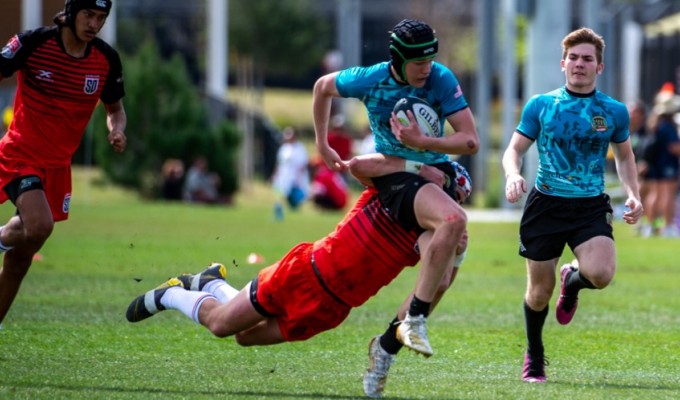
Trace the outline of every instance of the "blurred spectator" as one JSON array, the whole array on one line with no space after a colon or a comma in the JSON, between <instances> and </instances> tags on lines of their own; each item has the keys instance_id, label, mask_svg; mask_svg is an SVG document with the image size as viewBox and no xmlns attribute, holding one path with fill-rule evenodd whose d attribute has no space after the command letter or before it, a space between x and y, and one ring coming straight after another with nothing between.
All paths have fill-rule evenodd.
<instances>
[{"instance_id":1,"label":"blurred spectator","mask_svg":"<svg viewBox=\"0 0 680 400\"><path fill-rule=\"evenodd\" d=\"M671 82L665 82L662 86L659 91L656 95L654 99L654 104L657 105L663 103L671 99L676 96L675 91L675 85Z\"/></svg>"},{"instance_id":2,"label":"blurred spectator","mask_svg":"<svg viewBox=\"0 0 680 400\"><path fill-rule=\"evenodd\" d=\"M648 237L656 233L654 224L657 218L663 218L663 229L658 233L666 237L680 237L680 232L675 222L676 207L675 202L678 192L678 180L680 176L680 166L679 162L680 150L680 139L678 135L678 128L674 120L675 115L680 111L680 97L672 92L665 94L663 89L655 99L655 104L652 110L649 121L649 132L653 145L649 144L645 156L648 167L646 174L646 181L648 191L644 205L647 222L642 232L642 237ZM665 90L667 85L663 85Z\"/></svg>"},{"instance_id":3,"label":"blurred spectator","mask_svg":"<svg viewBox=\"0 0 680 400\"><path fill-rule=\"evenodd\" d=\"M627 107L629 114L629 130L631 139L631 143L637 162L643 161L643 151L646 140L650 137L647 134L647 127L646 125L647 113L645 105L642 101L638 100L627 103Z\"/></svg>"},{"instance_id":4,"label":"blurred spectator","mask_svg":"<svg viewBox=\"0 0 680 400\"><path fill-rule=\"evenodd\" d=\"M219 187L221 183L219 176L215 173L209 170L207 161L205 157L199 156L194 161L192 165L187 172L186 180L184 184L184 190L183 197L185 201L199 203L216 203L224 201L219 197Z\"/></svg>"},{"instance_id":5,"label":"blurred spectator","mask_svg":"<svg viewBox=\"0 0 680 400\"><path fill-rule=\"evenodd\" d=\"M627 103L627 107L629 114L629 131L634 154L636 158L636 163L638 175L639 191L641 200L644 206L648 190L647 177L648 164L644 157L646 147L649 142L652 135L647 134L647 112L645 104L640 100L636 100ZM638 227L639 233L644 230L645 223L640 223Z\"/></svg>"},{"instance_id":6,"label":"blurred spectator","mask_svg":"<svg viewBox=\"0 0 680 400\"><path fill-rule=\"evenodd\" d=\"M331 119L330 124L330 128L328 132L328 142L330 147L338 153L339 157L343 160L349 160L352 156L352 143L353 141L350 133L346 128L345 117L341 114L336 114Z\"/></svg>"},{"instance_id":7,"label":"blurred spectator","mask_svg":"<svg viewBox=\"0 0 680 400\"><path fill-rule=\"evenodd\" d=\"M291 127L288 127L283 130L283 143L280 147L277 153L277 161L272 181L272 185L274 189L285 201L291 209L297 209L304 201L307 198L309 190L309 159L307 151L303 144L298 138L295 129ZM278 220L282 217L282 206L280 201L276 203Z\"/></svg>"},{"instance_id":8,"label":"blurred spectator","mask_svg":"<svg viewBox=\"0 0 680 400\"><path fill-rule=\"evenodd\" d=\"M346 206L349 196L349 192L346 181L339 172L334 171L327 167L321 158L317 158L311 164L313 172L313 176L310 191L313 202L322 209L329 210L341 210Z\"/></svg>"},{"instance_id":9,"label":"blurred spectator","mask_svg":"<svg viewBox=\"0 0 680 400\"><path fill-rule=\"evenodd\" d=\"M362 131L363 135L362 139L358 141L354 151L355 155L362 155L374 153L376 152L375 145L375 141L374 136L371 130L370 126L366 126L366 128Z\"/></svg>"},{"instance_id":10,"label":"blurred spectator","mask_svg":"<svg viewBox=\"0 0 680 400\"><path fill-rule=\"evenodd\" d=\"M161 195L164 200L182 200L184 172L184 163L178 159L167 159L162 166L162 178Z\"/></svg>"}]
</instances>

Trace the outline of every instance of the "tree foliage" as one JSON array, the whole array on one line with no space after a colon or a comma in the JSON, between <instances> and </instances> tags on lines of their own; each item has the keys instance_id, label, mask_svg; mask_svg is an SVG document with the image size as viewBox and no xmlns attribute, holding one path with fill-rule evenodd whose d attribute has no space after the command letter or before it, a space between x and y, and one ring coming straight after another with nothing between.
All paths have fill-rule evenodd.
<instances>
[{"instance_id":1,"label":"tree foliage","mask_svg":"<svg viewBox=\"0 0 680 400\"><path fill-rule=\"evenodd\" d=\"M161 180L160 173L163 162L169 158L182 159L187 166L197 155L204 155L208 160L211 168L221 176L223 194L231 195L237 188L236 160L239 137L236 127L232 123L225 121L216 126L209 126L207 109L203 100L189 79L183 62L177 55L169 60L162 59L152 42L148 42L139 48L138 54L123 58L126 95L123 100L128 120L126 132L128 144L125 153L115 154L110 147L107 140L106 116L103 107L98 107L90 123L94 133L95 156L98 164L113 182L137 189L148 197L157 195Z\"/></svg>"},{"instance_id":2,"label":"tree foliage","mask_svg":"<svg viewBox=\"0 0 680 400\"><path fill-rule=\"evenodd\" d=\"M229 3L230 45L236 56L252 57L257 67L262 69L265 74L302 76L311 70L318 67L324 54L330 46L332 39L329 24L320 17L313 0L262 1L243 0L234 0Z\"/></svg>"}]
</instances>

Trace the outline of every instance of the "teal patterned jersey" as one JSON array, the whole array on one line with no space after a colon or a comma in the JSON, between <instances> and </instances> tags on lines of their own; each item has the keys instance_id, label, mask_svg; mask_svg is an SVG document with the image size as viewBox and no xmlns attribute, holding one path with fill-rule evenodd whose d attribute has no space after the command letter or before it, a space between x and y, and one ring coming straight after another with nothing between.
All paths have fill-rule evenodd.
<instances>
[{"instance_id":1,"label":"teal patterned jersey","mask_svg":"<svg viewBox=\"0 0 680 400\"><path fill-rule=\"evenodd\" d=\"M539 163L536 181L536 189L545 194L569 198L592 197L604 193L604 177L607 151L610 142L621 143L628 139L629 115L624 104L599 91L584 95L571 92L564 87L551 92L533 97L525 105L517 130L521 134L534 141L538 147Z\"/></svg>"},{"instance_id":2,"label":"teal patterned jersey","mask_svg":"<svg viewBox=\"0 0 680 400\"><path fill-rule=\"evenodd\" d=\"M439 63L433 62L430 76L423 88L416 88L406 84L400 84L390 75L390 62L385 62L367 67L353 67L339 72L336 78L336 86L341 96L347 98L357 98L363 102L367 110L370 127L375 139L377 152L400 157L429 164L444 162L449 159L447 154L426 150L418 150L405 146L398 141L392 133L389 120L393 109L399 99L409 96L418 97L428 102L438 114L440 126L439 132L444 132L444 124L446 117L468 107L467 103L456 77L451 70Z\"/></svg>"}]
</instances>

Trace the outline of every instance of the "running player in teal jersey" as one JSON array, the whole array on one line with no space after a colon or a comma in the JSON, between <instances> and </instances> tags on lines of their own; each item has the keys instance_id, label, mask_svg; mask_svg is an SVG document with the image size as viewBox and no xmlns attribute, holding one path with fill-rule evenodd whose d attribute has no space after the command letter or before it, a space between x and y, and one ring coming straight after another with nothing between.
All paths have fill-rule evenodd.
<instances>
[{"instance_id":1,"label":"running player in teal jersey","mask_svg":"<svg viewBox=\"0 0 680 400\"><path fill-rule=\"evenodd\" d=\"M446 168L449 154L474 154L478 149L478 140L474 119L455 75L445 66L434 61L438 50L438 40L433 29L421 20L404 19L393 28L390 38L390 61L367 67L355 67L325 75L318 79L314 86L313 107L317 149L327 165L334 170L342 171L348 166L328 144L328 122L333 97L350 97L359 99L365 104L378 152L406 159L405 171L416 172L425 163ZM426 356L433 354L427 335L425 322L440 283L456 257L456 248L466 229L466 214L457 202L433 183L425 186L415 198L409 198L408 192L401 189L414 183L412 175L404 172L372 178L383 203L395 217L409 226L413 224L433 233L433 240L421 257L421 268L409 311L398 328L397 337L406 346ZM426 136L419 128L411 111L409 126L403 126L392 112L397 101L406 96L415 96L427 101L439 115L440 123L439 132L444 132L443 121L447 120L456 133L450 135Z\"/></svg>"},{"instance_id":2,"label":"running player in teal jersey","mask_svg":"<svg viewBox=\"0 0 680 400\"><path fill-rule=\"evenodd\" d=\"M603 72L604 39L589 28L581 28L568 34L562 41L563 53L561 65L566 78L565 87L534 97L525 105L520 122L504 154L502 161L506 178L506 199L515 204L527 191L527 184L521 173L522 157L535 141L538 150L539 164L535 187L529 192L520 226L519 254L526 259L528 281L524 302L524 310L528 347L524 357L523 380L529 382L546 382L542 329L548 312L548 304L556 283L555 271L565 246L569 245L577 259L560 268L561 291L556 304L556 319L561 324L566 325L574 318L580 289L602 289L610 283L616 270L616 254L613 236L611 198L605 193L604 179L606 156L610 142L613 148L618 175L627 196L623 218L629 224L635 224L643 213L638 187L635 160L629 138L629 118L626 106L596 89L596 77Z\"/></svg>"}]
</instances>

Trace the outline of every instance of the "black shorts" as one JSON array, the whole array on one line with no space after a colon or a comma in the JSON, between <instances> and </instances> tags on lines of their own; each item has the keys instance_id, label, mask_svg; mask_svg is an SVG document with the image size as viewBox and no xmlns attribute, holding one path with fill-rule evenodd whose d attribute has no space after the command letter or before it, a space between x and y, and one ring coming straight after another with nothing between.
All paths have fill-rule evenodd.
<instances>
[{"instance_id":1,"label":"black shorts","mask_svg":"<svg viewBox=\"0 0 680 400\"><path fill-rule=\"evenodd\" d=\"M565 198L546 195L533 188L528 196L520 225L520 241L519 254L523 257L537 261L545 261L560 257L567 243L572 251L575 247L596 236L605 236L613 239L613 212L610 202L610 197L604 193L596 197L580 198Z\"/></svg>"},{"instance_id":2,"label":"black shorts","mask_svg":"<svg viewBox=\"0 0 680 400\"><path fill-rule=\"evenodd\" d=\"M379 197L382 205L388 209L390 214L400 222L405 229L410 230L415 230L422 233L426 230L419 226L414 209L414 201L416 194L421 187L430 182L422 177L413 173L403 172L398 172L371 179L379 193ZM455 177L456 173L453 167L450 163L439 163L431 165L443 171L450 177ZM444 190L451 198L457 201L457 194L454 180L450 180L446 186L445 184Z\"/></svg>"}]
</instances>

